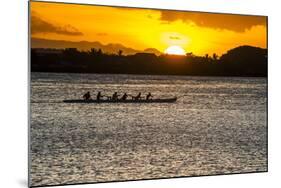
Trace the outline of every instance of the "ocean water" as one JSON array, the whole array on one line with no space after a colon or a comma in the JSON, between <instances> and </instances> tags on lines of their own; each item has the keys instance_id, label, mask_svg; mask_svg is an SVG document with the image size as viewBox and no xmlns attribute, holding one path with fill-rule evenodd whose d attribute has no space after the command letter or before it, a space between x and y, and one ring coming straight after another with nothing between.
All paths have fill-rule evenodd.
<instances>
[{"instance_id":1,"label":"ocean water","mask_svg":"<svg viewBox=\"0 0 281 188\"><path fill-rule=\"evenodd\" d=\"M31 115L30 136L31 140L30 163L31 186L84 183L159 178L223 174L267 171L267 82L265 78L209 77L125 75L31 73ZM163 98L175 96L179 97L176 103L164 104L74 104L62 103L63 99L79 99L86 91L90 91L94 96L99 91L106 95L112 95L113 92L134 94L151 92L155 98Z\"/></svg>"}]
</instances>

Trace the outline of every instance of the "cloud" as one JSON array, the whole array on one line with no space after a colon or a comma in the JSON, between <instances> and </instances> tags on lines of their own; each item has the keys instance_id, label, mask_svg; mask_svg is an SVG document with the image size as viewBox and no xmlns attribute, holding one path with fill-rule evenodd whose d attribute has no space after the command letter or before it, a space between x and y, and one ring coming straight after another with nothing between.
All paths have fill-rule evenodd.
<instances>
[{"instance_id":1,"label":"cloud","mask_svg":"<svg viewBox=\"0 0 281 188\"><path fill-rule=\"evenodd\" d=\"M39 16L36 12L32 12L31 21L31 32L32 34L41 33L54 33L64 35L80 36L84 34L77 29L69 24L62 26L57 26L42 19Z\"/></svg>"},{"instance_id":2,"label":"cloud","mask_svg":"<svg viewBox=\"0 0 281 188\"><path fill-rule=\"evenodd\" d=\"M224 29L233 31L238 32L244 32L248 29L250 29L255 26L261 25L265 26L266 24L266 17L262 16L249 16L241 15L221 14L209 13L187 12L180 12L165 10L161 10L160 19L161 20L168 23L179 20L189 24L194 24L198 26L203 27L218 29Z\"/></svg>"},{"instance_id":3,"label":"cloud","mask_svg":"<svg viewBox=\"0 0 281 188\"><path fill-rule=\"evenodd\" d=\"M102 36L107 36L109 34L105 33L101 32L102 33L98 33L95 35Z\"/></svg>"}]
</instances>

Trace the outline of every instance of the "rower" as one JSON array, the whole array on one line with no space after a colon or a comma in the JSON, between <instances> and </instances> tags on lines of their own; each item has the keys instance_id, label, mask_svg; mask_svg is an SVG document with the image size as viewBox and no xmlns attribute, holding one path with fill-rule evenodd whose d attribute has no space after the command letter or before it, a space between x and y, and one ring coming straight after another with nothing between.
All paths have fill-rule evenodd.
<instances>
[{"instance_id":1,"label":"rower","mask_svg":"<svg viewBox=\"0 0 281 188\"><path fill-rule=\"evenodd\" d=\"M100 90L97 95L97 101L99 101L103 96L102 97Z\"/></svg>"},{"instance_id":2,"label":"rower","mask_svg":"<svg viewBox=\"0 0 281 188\"><path fill-rule=\"evenodd\" d=\"M91 98L90 92L89 91L83 95L83 99L86 100L90 100Z\"/></svg>"},{"instance_id":3,"label":"rower","mask_svg":"<svg viewBox=\"0 0 281 188\"><path fill-rule=\"evenodd\" d=\"M151 93L149 92L146 97L146 100L148 100L152 98L153 97Z\"/></svg>"},{"instance_id":4,"label":"rower","mask_svg":"<svg viewBox=\"0 0 281 188\"><path fill-rule=\"evenodd\" d=\"M112 100L118 100L118 96L120 96L116 93L118 92L115 92L112 97Z\"/></svg>"},{"instance_id":5,"label":"rower","mask_svg":"<svg viewBox=\"0 0 281 188\"><path fill-rule=\"evenodd\" d=\"M125 94L121 97L122 100L126 100L128 96L127 93L123 93Z\"/></svg>"},{"instance_id":6,"label":"rower","mask_svg":"<svg viewBox=\"0 0 281 188\"><path fill-rule=\"evenodd\" d=\"M139 100L141 97L141 92L138 92L140 93L136 96L131 98L133 98L135 100Z\"/></svg>"}]
</instances>

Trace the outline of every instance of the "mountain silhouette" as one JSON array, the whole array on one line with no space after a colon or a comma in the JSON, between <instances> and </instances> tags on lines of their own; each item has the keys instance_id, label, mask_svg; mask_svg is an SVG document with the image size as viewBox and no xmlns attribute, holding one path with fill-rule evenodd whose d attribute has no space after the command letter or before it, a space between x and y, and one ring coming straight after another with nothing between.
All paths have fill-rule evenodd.
<instances>
[{"instance_id":1,"label":"mountain silhouette","mask_svg":"<svg viewBox=\"0 0 281 188\"><path fill-rule=\"evenodd\" d=\"M91 48L100 49L105 53L114 54L118 53L120 49L124 55L130 55L143 52L148 53L154 53L155 55L159 55L162 53L161 52L154 48L148 48L142 51L143 50L138 50L124 46L124 45L117 43L113 43L105 44L105 45L97 41L92 42L86 41L81 41L77 42L61 40L53 40L38 38L31 38L31 48L54 48L58 49L71 48L77 48L78 50L85 51L89 51Z\"/></svg>"},{"instance_id":2,"label":"mountain silhouette","mask_svg":"<svg viewBox=\"0 0 281 188\"><path fill-rule=\"evenodd\" d=\"M224 64L224 70L228 72L242 72L241 69L243 69L244 74L249 75L266 75L267 71L267 63L268 65L267 56L267 49L245 45L244 45L232 49L227 51L228 52L224 54L220 57L220 61L225 63Z\"/></svg>"},{"instance_id":3,"label":"mountain silhouette","mask_svg":"<svg viewBox=\"0 0 281 188\"><path fill-rule=\"evenodd\" d=\"M152 53L158 56L162 54L161 52L154 48L148 48L146 49L142 52L148 53Z\"/></svg>"}]
</instances>

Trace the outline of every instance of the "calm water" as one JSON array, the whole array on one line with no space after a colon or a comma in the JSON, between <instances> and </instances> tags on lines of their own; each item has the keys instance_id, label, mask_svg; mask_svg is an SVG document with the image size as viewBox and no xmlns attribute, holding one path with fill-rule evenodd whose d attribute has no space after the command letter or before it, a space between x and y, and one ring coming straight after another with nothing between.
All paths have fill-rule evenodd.
<instances>
[{"instance_id":1,"label":"calm water","mask_svg":"<svg viewBox=\"0 0 281 188\"><path fill-rule=\"evenodd\" d=\"M233 173L263 171L267 171L267 115L266 108L267 84L264 78L193 77L171 76L102 75L88 74L68 74L32 73L31 80L31 178L33 186L40 185L66 184L155 178ZM88 90L96 94L98 90L110 96L114 91L136 94L140 92L152 92L153 96L162 97L179 96L179 100L172 104L64 104L61 100L81 98L82 94Z\"/></svg>"}]
</instances>

